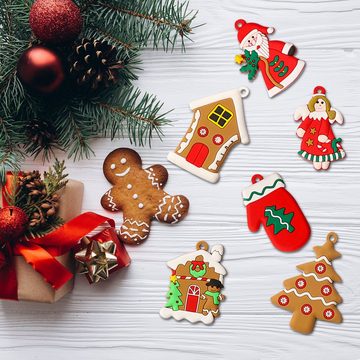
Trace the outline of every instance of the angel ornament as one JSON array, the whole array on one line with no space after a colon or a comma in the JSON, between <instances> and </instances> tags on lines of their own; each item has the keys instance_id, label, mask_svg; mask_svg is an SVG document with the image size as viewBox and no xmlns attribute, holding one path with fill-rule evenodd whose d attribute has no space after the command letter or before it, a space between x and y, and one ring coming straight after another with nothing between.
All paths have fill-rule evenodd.
<instances>
[{"instance_id":1,"label":"angel ornament","mask_svg":"<svg viewBox=\"0 0 360 360\"><path fill-rule=\"evenodd\" d=\"M301 121L296 133L298 137L302 139L301 146L301 150L297 153L308 160L313 162L313 165L316 170L327 170L333 161L342 159L346 156L341 144L342 138L336 138L331 127L334 123L343 124L343 116L339 111L331 107L331 103L326 96L326 89L318 85L314 90L313 96L307 105L297 109L294 116L295 121Z\"/></svg>"}]
</instances>

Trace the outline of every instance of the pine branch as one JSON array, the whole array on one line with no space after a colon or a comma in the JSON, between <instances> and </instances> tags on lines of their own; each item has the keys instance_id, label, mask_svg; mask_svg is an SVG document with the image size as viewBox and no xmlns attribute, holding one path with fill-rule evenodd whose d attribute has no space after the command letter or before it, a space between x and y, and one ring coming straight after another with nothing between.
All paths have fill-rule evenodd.
<instances>
[{"instance_id":1,"label":"pine branch","mask_svg":"<svg viewBox=\"0 0 360 360\"><path fill-rule=\"evenodd\" d=\"M198 12L188 11L188 2L180 2L176 0L122 0L124 1L114 0L105 1L97 0L91 0L87 9L89 18L104 19L104 25L107 27L116 26L119 30L127 29L128 33L134 34L134 41L141 46L147 46L151 41L154 48L161 46L165 50L173 49L179 37L181 41L182 49L185 50L185 41L193 31L192 23Z\"/></svg>"},{"instance_id":2,"label":"pine branch","mask_svg":"<svg viewBox=\"0 0 360 360\"><path fill-rule=\"evenodd\" d=\"M98 133L96 123L93 118L88 118L85 113L81 112L79 108L79 101L75 100L71 103L61 107L55 115L54 125L58 134L58 141L60 146L67 151L69 158L76 160L84 158L90 158L94 153L89 144L89 139L96 137L97 133Z\"/></svg>"},{"instance_id":3,"label":"pine branch","mask_svg":"<svg viewBox=\"0 0 360 360\"><path fill-rule=\"evenodd\" d=\"M146 93L142 94L140 90L135 88L129 88L122 89L118 88L116 91L112 91L103 99L94 99L84 111L89 116L95 117L99 120L98 124L99 132L106 136L110 136L112 140L116 137L123 137L127 133L131 142L142 146L151 141L154 131L160 138L162 135L161 127L170 122L165 118L169 112L161 113L163 105L155 96Z\"/></svg>"}]
</instances>

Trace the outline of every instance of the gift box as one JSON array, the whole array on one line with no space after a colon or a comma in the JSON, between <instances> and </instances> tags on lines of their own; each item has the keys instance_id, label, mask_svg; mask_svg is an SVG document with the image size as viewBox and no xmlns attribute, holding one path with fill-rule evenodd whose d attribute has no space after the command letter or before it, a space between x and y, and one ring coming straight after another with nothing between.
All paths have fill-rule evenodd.
<instances>
[{"instance_id":1,"label":"gift box","mask_svg":"<svg viewBox=\"0 0 360 360\"><path fill-rule=\"evenodd\" d=\"M73 289L74 275L74 266L73 255L71 250L72 246L68 243L64 243L62 237L62 231L54 231L54 236L49 235L44 237L44 241L37 240L17 244L12 248L7 250L1 249L6 253L4 263L0 269L0 298L4 299L34 301L48 303L53 303L57 301ZM59 191L60 198L58 214L66 223L81 213L84 185L78 181L70 179L65 187ZM4 189L0 188L0 207L3 206L4 199L2 195ZM69 231L71 230L66 225L65 228ZM63 237L67 235L64 232Z\"/></svg>"}]
</instances>

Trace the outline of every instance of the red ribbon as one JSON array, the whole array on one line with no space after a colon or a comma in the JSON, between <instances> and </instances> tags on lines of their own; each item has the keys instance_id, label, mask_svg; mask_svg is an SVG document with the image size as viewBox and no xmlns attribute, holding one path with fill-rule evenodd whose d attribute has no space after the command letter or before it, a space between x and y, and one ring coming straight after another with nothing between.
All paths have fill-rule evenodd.
<instances>
[{"instance_id":1,"label":"red ribbon","mask_svg":"<svg viewBox=\"0 0 360 360\"><path fill-rule=\"evenodd\" d=\"M201 271L202 270L204 269L204 265L205 265L204 261L192 261L191 264L192 262L192 267L193 271L198 265Z\"/></svg>"},{"instance_id":2,"label":"red ribbon","mask_svg":"<svg viewBox=\"0 0 360 360\"><path fill-rule=\"evenodd\" d=\"M21 238L14 242L9 242L0 251L5 254L6 262L0 269L0 298L7 299L18 300L18 286L14 258L14 256L22 256L27 263L31 264L35 271L41 274L44 279L56 290L60 288L72 278L73 274L65 267L57 261L55 257L60 256L68 252L78 243L80 239L105 222L109 222L110 226L115 227L114 221L108 218L91 212L87 212L73 219L54 231L42 237L27 239ZM3 206L7 205L3 192ZM5 189L9 189L9 185L5 185Z\"/></svg>"}]
</instances>

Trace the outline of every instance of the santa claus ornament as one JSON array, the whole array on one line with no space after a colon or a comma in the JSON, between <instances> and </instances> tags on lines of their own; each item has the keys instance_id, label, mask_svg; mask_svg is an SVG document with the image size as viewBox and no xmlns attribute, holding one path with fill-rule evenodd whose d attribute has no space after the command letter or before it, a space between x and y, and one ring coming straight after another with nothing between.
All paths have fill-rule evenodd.
<instances>
[{"instance_id":1,"label":"santa claus ornament","mask_svg":"<svg viewBox=\"0 0 360 360\"><path fill-rule=\"evenodd\" d=\"M306 218L293 196L285 189L285 182L279 174L274 173L264 178L262 175L257 174L252 177L252 185L246 188L242 193L247 212L247 218L249 230L257 233L262 223L268 236L276 248L285 252L289 252L297 250L306 244L310 237L311 230Z\"/></svg>"},{"instance_id":2,"label":"santa claus ornament","mask_svg":"<svg viewBox=\"0 0 360 360\"><path fill-rule=\"evenodd\" d=\"M345 152L341 145L342 138L336 138L332 130L332 125L335 123L343 124L343 117L341 113L332 107L330 101L326 98L326 89L318 85L314 90L313 95L308 104L297 109L294 115L294 119L301 122L297 130L297 136L301 138L301 150L297 153L305 159L313 162L313 165L316 170L327 170L331 162L345 158Z\"/></svg>"},{"instance_id":3,"label":"santa claus ornament","mask_svg":"<svg viewBox=\"0 0 360 360\"><path fill-rule=\"evenodd\" d=\"M244 19L240 19L235 22L235 27L238 32L238 40L240 44L240 48L244 50L244 54L236 55L235 61L242 66L239 70L243 73L248 73L248 79L253 81L259 69L262 74L270 97L275 96L287 88L299 77L303 70L305 65L304 61L297 59L294 55L296 48L293 44L277 40L269 40L268 35L274 33L275 29L271 27L267 27L254 23L247 23Z\"/></svg>"},{"instance_id":4,"label":"santa claus ornament","mask_svg":"<svg viewBox=\"0 0 360 360\"><path fill-rule=\"evenodd\" d=\"M166 319L171 317L177 320L181 320L185 319L193 323L198 322L202 322L205 324L211 324L215 318L220 317L220 304L225 298L221 291L223 287L224 279L226 272L225 268L221 265L221 261L224 251L223 245L214 245L209 251L209 245L204 241L199 241L196 246L196 251L189 254L185 254L166 263L172 272L170 279L169 289L167 293L167 302L160 312L160 316Z\"/></svg>"}]
</instances>

